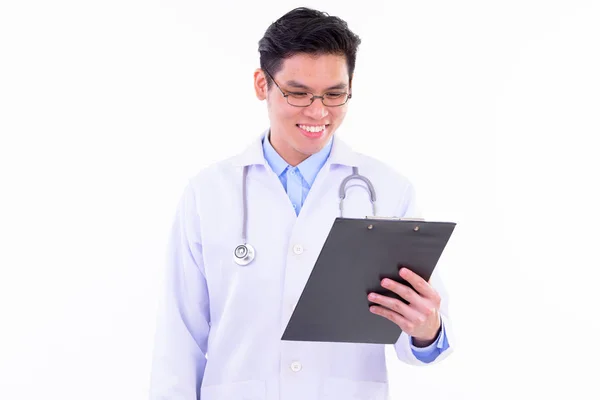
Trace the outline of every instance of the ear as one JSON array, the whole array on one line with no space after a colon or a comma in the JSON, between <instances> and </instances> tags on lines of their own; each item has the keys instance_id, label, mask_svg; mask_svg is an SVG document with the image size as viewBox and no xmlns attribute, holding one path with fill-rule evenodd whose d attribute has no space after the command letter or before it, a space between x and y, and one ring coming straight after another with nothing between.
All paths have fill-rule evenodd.
<instances>
[{"instance_id":1,"label":"ear","mask_svg":"<svg viewBox=\"0 0 600 400\"><path fill-rule=\"evenodd\" d=\"M259 100L265 100L267 97L267 90L268 92L267 84L267 80L265 74L263 70L259 68L254 73L254 86L256 95Z\"/></svg>"}]
</instances>

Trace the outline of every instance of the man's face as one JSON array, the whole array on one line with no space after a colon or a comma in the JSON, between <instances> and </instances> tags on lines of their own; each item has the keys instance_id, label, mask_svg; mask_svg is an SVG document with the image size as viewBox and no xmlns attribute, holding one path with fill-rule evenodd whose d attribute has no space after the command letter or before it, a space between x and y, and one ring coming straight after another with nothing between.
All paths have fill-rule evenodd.
<instances>
[{"instance_id":1,"label":"man's face","mask_svg":"<svg viewBox=\"0 0 600 400\"><path fill-rule=\"evenodd\" d=\"M336 107L330 107L324 106L321 100L317 98L309 107L295 107L289 104L275 84L267 91L265 75L262 70L257 70L255 74L255 87L258 99L266 99L271 126L271 143L277 152L291 165L297 165L313 154L319 152L327 143L336 130L340 126L346 115L348 104ZM335 55L322 55L316 56L304 54L298 54L284 60L281 70L274 74L273 78L285 93L311 93L315 95L322 95L326 93L336 94L346 92L350 93L350 81L345 56Z\"/></svg>"}]
</instances>

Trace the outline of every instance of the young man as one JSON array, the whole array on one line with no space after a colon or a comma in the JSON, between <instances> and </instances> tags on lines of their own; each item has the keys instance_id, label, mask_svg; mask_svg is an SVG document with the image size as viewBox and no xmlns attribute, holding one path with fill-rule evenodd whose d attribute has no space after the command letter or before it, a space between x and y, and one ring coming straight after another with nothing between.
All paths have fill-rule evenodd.
<instances>
[{"instance_id":1,"label":"young man","mask_svg":"<svg viewBox=\"0 0 600 400\"><path fill-rule=\"evenodd\" d=\"M407 179L379 161L352 151L335 134L345 117L352 94L352 79L359 39L340 18L302 7L291 11L270 26L259 43L261 68L254 73L255 92L259 100L266 100L270 126L246 152L209 167L190 180L181 201L171 237L166 296L158 325L150 399L258 399L387 399L388 389L384 345L370 344L281 341L281 337L334 219L340 215L339 185L355 171L368 178L377 192L377 216L418 217L413 188ZM452 351L445 292L435 273L430 283L404 268L399 273L415 290L392 280L381 284L407 300L409 305L389 297L369 297L373 313L396 323L403 331L394 347L400 360L419 365L440 361ZM367 184L347 188L343 206L343 217L363 217L374 213Z\"/></svg>"}]
</instances>

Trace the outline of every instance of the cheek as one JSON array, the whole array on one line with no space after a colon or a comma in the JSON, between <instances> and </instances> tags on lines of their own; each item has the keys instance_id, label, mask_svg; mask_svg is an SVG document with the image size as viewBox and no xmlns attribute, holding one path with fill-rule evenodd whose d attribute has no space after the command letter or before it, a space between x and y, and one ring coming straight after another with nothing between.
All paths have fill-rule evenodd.
<instances>
[{"instance_id":1,"label":"cheek","mask_svg":"<svg viewBox=\"0 0 600 400\"><path fill-rule=\"evenodd\" d=\"M295 124L298 119L302 119L302 114L304 110L303 108L295 107L291 106L286 103L281 108L281 113L282 117L286 119L293 120Z\"/></svg>"},{"instance_id":2,"label":"cheek","mask_svg":"<svg viewBox=\"0 0 600 400\"><path fill-rule=\"evenodd\" d=\"M297 109L288 105L286 101L282 104L278 101L268 101L268 110L271 118L274 118L280 120L296 119L301 111L301 109Z\"/></svg>"},{"instance_id":3,"label":"cheek","mask_svg":"<svg viewBox=\"0 0 600 400\"><path fill-rule=\"evenodd\" d=\"M337 123L339 123L345 118L347 111L347 107L340 107L339 109L335 109L332 113L332 114L335 119Z\"/></svg>"}]
</instances>

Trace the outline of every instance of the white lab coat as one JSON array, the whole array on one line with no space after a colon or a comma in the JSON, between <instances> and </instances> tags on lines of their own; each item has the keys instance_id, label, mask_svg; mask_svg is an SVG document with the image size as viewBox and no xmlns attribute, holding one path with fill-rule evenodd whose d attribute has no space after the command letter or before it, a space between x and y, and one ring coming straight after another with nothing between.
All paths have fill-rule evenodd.
<instances>
[{"instance_id":1,"label":"white lab coat","mask_svg":"<svg viewBox=\"0 0 600 400\"><path fill-rule=\"evenodd\" d=\"M280 339L335 218L339 216L339 185L357 165L360 173L370 179L377 193L377 214L381 216L418 216L413 188L407 179L379 161L352 151L336 134L330 156L316 178L298 217L281 183L264 158L260 138L239 155L210 166L191 179L180 202L170 241L166 281L166 297L159 316L151 383L151 400L207 400L244 399L249 400L388 399L388 381L384 345L366 344L306 342L287 342ZM256 258L250 265L242 267L233 262L233 250L241 242L242 222L242 170L247 164L248 241L256 250ZM344 216L363 218L372 212L367 190L349 185L344 206ZM442 296L441 315L450 347L433 362L438 362L451 352L453 340L447 309L447 295L435 272L431 282ZM399 359L410 364L423 365L412 353L408 336L403 332L394 347Z\"/></svg>"}]
</instances>

